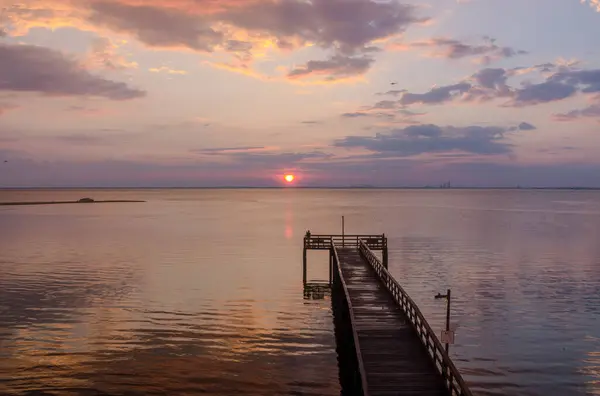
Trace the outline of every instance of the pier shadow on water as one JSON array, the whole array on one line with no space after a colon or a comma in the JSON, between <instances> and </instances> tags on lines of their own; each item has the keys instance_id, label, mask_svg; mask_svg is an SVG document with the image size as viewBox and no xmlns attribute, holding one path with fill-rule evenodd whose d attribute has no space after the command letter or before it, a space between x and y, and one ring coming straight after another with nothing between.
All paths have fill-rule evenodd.
<instances>
[{"instance_id":1,"label":"pier shadow on water","mask_svg":"<svg viewBox=\"0 0 600 396\"><path fill-rule=\"evenodd\" d=\"M360 374L358 362L356 354L349 310L341 284L334 281L332 288L331 297L335 336L338 361L339 376L342 396L361 395L362 390Z\"/></svg>"}]
</instances>

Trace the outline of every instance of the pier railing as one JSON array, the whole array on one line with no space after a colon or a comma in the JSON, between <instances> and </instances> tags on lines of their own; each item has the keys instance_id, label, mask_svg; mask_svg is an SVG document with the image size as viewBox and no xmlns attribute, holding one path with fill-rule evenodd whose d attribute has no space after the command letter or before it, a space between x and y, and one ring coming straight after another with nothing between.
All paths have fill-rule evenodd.
<instances>
[{"instance_id":1,"label":"pier railing","mask_svg":"<svg viewBox=\"0 0 600 396\"><path fill-rule=\"evenodd\" d=\"M386 288L391 294L396 302L402 309L414 328L437 369L444 379L445 385L452 396L472 396L471 392L467 386L460 373L447 354L443 346L421 312L417 305L388 271L378 258L371 250L368 244L359 240L359 250L361 254L369 263L375 271Z\"/></svg>"},{"instance_id":2,"label":"pier railing","mask_svg":"<svg viewBox=\"0 0 600 396\"><path fill-rule=\"evenodd\" d=\"M359 394L366 396L369 395L367 383L367 379L359 343L359 338L356 330L354 313L347 286L341 271L340 261L338 255L335 243L332 242L331 247L331 251L333 263L333 281L334 287L341 287L343 291L342 295L343 297L346 313L350 322L352 333L352 340L355 356L352 357L356 359L357 372L358 378L353 378L354 386L359 389Z\"/></svg>"},{"instance_id":3,"label":"pier railing","mask_svg":"<svg viewBox=\"0 0 600 396\"><path fill-rule=\"evenodd\" d=\"M383 250L387 248L387 238L383 235L317 235L307 234L304 239L304 245L305 249L327 250L331 249L335 244L338 247L351 247L358 248L361 241L363 241L372 250Z\"/></svg>"}]
</instances>

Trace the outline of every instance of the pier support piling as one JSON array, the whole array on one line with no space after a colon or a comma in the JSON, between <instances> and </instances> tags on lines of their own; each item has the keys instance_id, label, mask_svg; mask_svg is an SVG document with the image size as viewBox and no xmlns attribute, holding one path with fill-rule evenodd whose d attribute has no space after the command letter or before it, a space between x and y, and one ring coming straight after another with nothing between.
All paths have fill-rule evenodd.
<instances>
[{"instance_id":1,"label":"pier support piling","mask_svg":"<svg viewBox=\"0 0 600 396\"><path fill-rule=\"evenodd\" d=\"M306 246L304 246L303 251L303 285L306 285L307 281L307 251Z\"/></svg>"}]
</instances>

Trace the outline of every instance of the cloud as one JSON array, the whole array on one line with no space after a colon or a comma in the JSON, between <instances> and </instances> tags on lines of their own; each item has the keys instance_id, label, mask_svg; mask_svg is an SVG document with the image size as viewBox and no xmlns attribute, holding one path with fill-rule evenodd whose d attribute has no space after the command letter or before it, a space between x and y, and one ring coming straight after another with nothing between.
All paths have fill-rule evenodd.
<instances>
[{"instance_id":1,"label":"cloud","mask_svg":"<svg viewBox=\"0 0 600 396\"><path fill-rule=\"evenodd\" d=\"M118 53L119 46L109 39L102 37L98 37L93 40L91 46L88 56L85 62L85 64L91 68L96 68L110 70L114 71L119 70L134 69L138 68L138 64L135 62L127 60L124 56Z\"/></svg>"},{"instance_id":2,"label":"cloud","mask_svg":"<svg viewBox=\"0 0 600 396\"><path fill-rule=\"evenodd\" d=\"M191 12L186 12L175 7L161 7L155 2L156 6L148 5L130 5L116 2L96 1L88 4L90 8L87 17L88 21L96 25L107 28L113 31L132 35L138 40L150 46L157 47L185 47L198 51L213 51L215 47L223 42L225 37L223 33L212 28L210 19L205 16L198 16Z\"/></svg>"},{"instance_id":3,"label":"cloud","mask_svg":"<svg viewBox=\"0 0 600 396\"><path fill-rule=\"evenodd\" d=\"M90 116L100 115L104 113L102 109L91 107L79 105L73 105L65 109L65 111L70 112L79 113Z\"/></svg>"},{"instance_id":4,"label":"cloud","mask_svg":"<svg viewBox=\"0 0 600 396\"><path fill-rule=\"evenodd\" d=\"M415 93L403 91L393 91L394 94L403 92L398 104L402 107L416 104L429 105L460 101L466 102L473 101L483 102L503 98L509 100L501 105L504 107L530 106L563 100L579 94L600 94L600 69L575 69L576 63L559 64L547 63L526 68L522 67L509 69L499 68L483 68L468 78L454 84L436 87L424 93ZM526 82L518 87L511 86L508 81L514 77L535 71L545 79L541 82ZM376 105L392 103L386 100ZM586 113L594 112L593 108Z\"/></svg>"},{"instance_id":5,"label":"cloud","mask_svg":"<svg viewBox=\"0 0 600 396\"><path fill-rule=\"evenodd\" d=\"M172 75L184 75L188 74L188 72L184 70L172 69L166 66L160 66L162 67L154 68L150 68L149 71L153 73L164 73Z\"/></svg>"},{"instance_id":6,"label":"cloud","mask_svg":"<svg viewBox=\"0 0 600 396\"><path fill-rule=\"evenodd\" d=\"M484 44L476 45L469 44L453 39L436 37L432 39L405 44L401 43L390 44L388 48L394 50L420 49L422 48L429 49L431 56L449 59L459 59L478 56L477 62L487 64L497 60L528 54L528 52L523 50L518 50L511 47L502 47L495 44L496 40L488 37L484 37Z\"/></svg>"},{"instance_id":7,"label":"cloud","mask_svg":"<svg viewBox=\"0 0 600 396\"><path fill-rule=\"evenodd\" d=\"M192 152L200 154L205 154L216 155L238 153L253 152L257 152L268 151L272 149L264 146L242 146L238 147L228 147L208 148L192 150Z\"/></svg>"},{"instance_id":8,"label":"cloud","mask_svg":"<svg viewBox=\"0 0 600 396\"><path fill-rule=\"evenodd\" d=\"M55 96L94 96L103 97L113 100L125 100L143 97L147 92L130 87L125 83L108 80L91 74L76 61L67 57L60 52L47 48L29 45L12 45L0 44L0 91L35 92Z\"/></svg>"},{"instance_id":9,"label":"cloud","mask_svg":"<svg viewBox=\"0 0 600 396\"><path fill-rule=\"evenodd\" d=\"M561 82L576 87L580 88L582 93L600 93L600 69L593 70L567 70L558 72L549 78L549 81L556 82Z\"/></svg>"},{"instance_id":10,"label":"cloud","mask_svg":"<svg viewBox=\"0 0 600 396\"><path fill-rule=\"evenodd\" d=\"M350 54L369 46L374 41L383 39L402 32L411 24L423 22L425 18L420 18L415 15L416 7L409 5L401 4L397 2L378 2L370 0L314 0L310 2L297 0L287 1L265 1L249 2L249 7L237 8L216 17L235 26L257 33L266 33L279 39L304 43L314 43L322 48L335 48L346 54Z\"/></svg>"},{"instance_id":11,"label":"cloud","mask_svg":"<svg viewBox=\"0 0 600 396\"><path fill-rule=\"evenodd\" d=\"M600 12L600 0L579 0L583 3L587 3L593 8L597 11Z\"/></svg>"},{"instance_id":12,"label":"cloud","mask_svg":"<svg viewBox=\"0 0 600 396\"><path fill-rule=\"evenodd\" d=\"M291 70L286 76L290 79L300 79L318 76L324 76L326 81L335 81L363 75L368 71L375 59L364 57L349 57L341 55L335 55L327 60L314 60L308 61L305 65Z\"/></svg>"},{"instance_id":13,"label":"cloud","mask_svg":"<svg viewBox=\"0 0 600 396\"><path fill-rule=\"evenodd\" d=\"M461 83L445 86L433 88L429 91L422 94L418 94L406 92L402 96L399 103L403 105L422 104L439 104L450 101L469 91L472 87L469 83L461 82Z\"/></svg>"},{"instance_id":14,"label":"cloud","mask_svg":"<svg viewBox=\"0 0 600 396\"><path fill-rule=\"evenodd\" d=\"M365 112L357 111L359 112L351 112L343 113L341 116L345 118L356 118L372 116L372 114Z\"/></svg>"},{"instance_id":15,"label":"cloud","mask_svg":"<svg viewBox=\"0 0 600 396\"><path fill-rule=\"evenodd\" d=\"M594 104L583 109L577 110L573 110L569 112L565 113L557 114L554 115L554 119L558 121L571 121L582 118L597 118L600 122L600 103Z\"/></svg>"},{"instance_id":16,"label":"cloud","mask_svg":"<svg viewBox=\"0 0 600 396\"><path fill-rule=\"evenodd\" d=\"M523 122L519 124L518 129L522 131L527 131L534 130L538 129L533 125L532 124L525 122Z\"/></svg>"},{"instance_id":17,"label":"cloud","mask_svg":"<svg viewBox=\"0 0 600 396\"><path fill-rule=\"evenodd\" d=\"M381 157L409 157L429 153L445 153L457 151L474 154L486 155L511 154L512 145L505 140L505 134L516 129L493 126L476 126L458 127L450 126L442 127L431 124L421 124L398 129L393 129L386 133L379 133L372 137L358 136L349 136L334 142L335 146L349 148L360 148L368 150Z\"/></svg>"},{"instance_id":18,"label":"cloud","mask_svg":"<svg viewBox=\"0 0 600 396\"><path fill-rule=\"evenodd\" d=\"M381 96L398 96L408 91L405 89L401 89L403 90L390 90L386 92L381 93L377 93L376 95Z\"/></svg>"},{"instance_id":19,"label":"cloud","mask_svg":"<svg viewBox=\"0 0 600 396\"><path fill-rule=\"evenodd\" d=\"M538 84L531 84L514 92L513 100L510 105L515 106L533 105L555 101L559 101L574 96L577 92L577 88L574 86L559 82L548 81Z\"/></svg>"},{"instance_id":20,"label":"cloud","mask_svg":"<svg viewBox=\"0 0 600 396\"><path fill-rule=\"evenodd\" d=\"M179 0L175 1L151 0L141 2L137 0L84 0L80 1L42 0L36 2L24 0L22 6L10 10L21 31L37 26L74 26L84 30L117 33L132 37L150 47L179 49L183 48L200 52L226 52L249 67L255 56L272 50L288 51L308 46L317 46L330 52L328 61L316 60L295 71L301 75L303 70L312 70L311 64L324 75L327 69L319 66L323 62L336 63L335 71L340 71L342 62L351 70L361 70L350 74L363 73L373 62L370 58L354 57L378 50L378 43L403 32L410 26L428 20L417 15L417 7L396 2L384 2L373 0L288 0L284 1L262 0ZM328 80L339 80L339 75L332 75Z\"/></svg>"},{"instance_id":21,"label":"cloud","mask_svg":"<svg viewBox=\"0 0 600 396\"><path fill-rule=\"evenodd\" d=\"M289 167L303 163L312 160L323 160L331 157L331 154L325 153L320 151L298 152L291 152L281 151L278 147L255 146L243 146L239 147L212 148L191 150L193 153L218 157L231 161L235 164L242 164L246 167L257 168L270 168Z\"/></svg>"}]
</instances>

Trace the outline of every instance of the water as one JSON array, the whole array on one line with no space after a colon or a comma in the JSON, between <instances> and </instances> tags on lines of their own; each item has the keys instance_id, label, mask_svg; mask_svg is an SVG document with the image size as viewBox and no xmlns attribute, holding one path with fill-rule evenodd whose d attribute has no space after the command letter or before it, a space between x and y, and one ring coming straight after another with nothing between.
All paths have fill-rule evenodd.
<instances>
[{"instance_id":1,"label":"water","mask_svg":"<svg viewBox=\"0 0 600 396\"><path fill-rule=\"evenodd\" d=\"M437 332L444 326L445 306L432 295L452 288L452 321L458 332L450 353L477 395L600 395L600 192L587 191L319 190L288 190L190 190L0 191L0 201L77 199L86 195L99 199L146 199L148 203L0 207L0 394L9 394L132 394L275 394L334 395L340 392L330 300L304 300L302 286L302 236L308 228L314 233L339 233L341 214L345 215L347 233L387 233L390 249L390 270L417 302ZM309 278L324 279L327 272L327 256L309 254Z\"/></svg>"}]
</instances>

